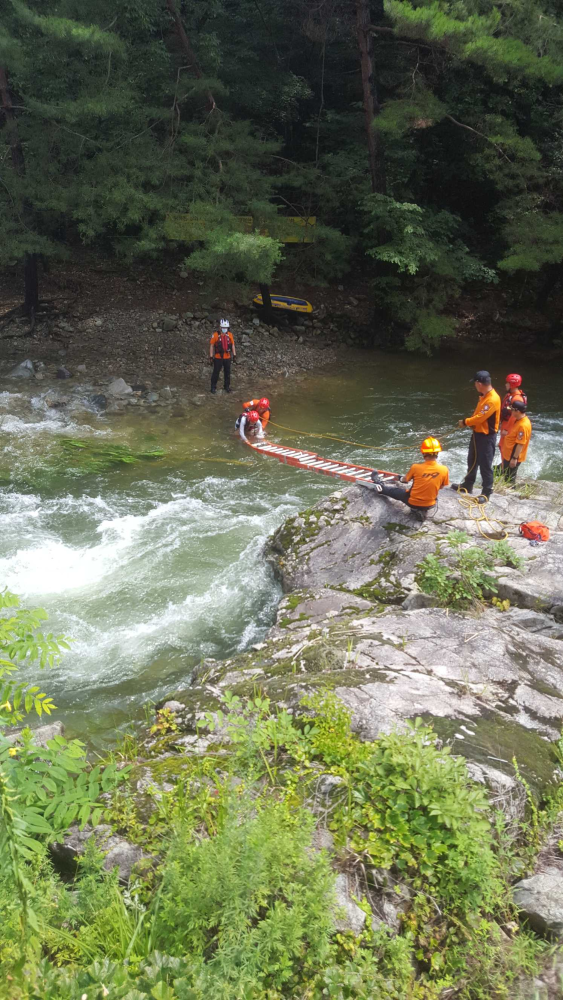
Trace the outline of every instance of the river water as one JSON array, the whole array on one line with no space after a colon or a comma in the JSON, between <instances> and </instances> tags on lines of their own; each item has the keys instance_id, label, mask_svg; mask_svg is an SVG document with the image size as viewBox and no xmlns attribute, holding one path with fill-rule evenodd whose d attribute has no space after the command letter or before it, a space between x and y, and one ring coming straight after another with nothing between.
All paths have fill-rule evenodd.
<instances>
[{"instance_id":1,"label":"river water","mask_svg":"<svg viewBox=\"0 0 563 1000\"><path fill-rule=\"evenodd\" d=\"M189 406L186 419L134 410L122 417L47 408L44 387L5 379L0 385L0 516L0 584L17 593L28 606L42 606L49 614L49 629L73 637L72 649L43 683L55 699L69 731L97 742L143 714L143 707L186 684L194 665L204 657L227 657L260 640L272 622L281 592L262 556L265 538L286 518L339 487L337 481L287 467L247 450L231 431L237 412L236 393L209 398L202 407ZM477 367L489 366L500 391L506 371L520 370L515 358L472 353L435 359L356 352L335 371L276 386L257 384L255 394L271 394L275 422L303 431L327 433L378 447L376 452L271 428L271 438L334 458L404 472L417 457L420 441L429 432L450 431L458 417L471 413L477 396L469 377ZM563 393L559 366L528 365L524 374L534 432L526 474L563 482ZM91 456L117 443L137 453L162 448L163 457L91 469ZM458 431L444 440L443 461L449 466L452 480L462 475L469 432ZM67 443L78 439L88 445L84 451Z\"/></svg>"}]
</instances>

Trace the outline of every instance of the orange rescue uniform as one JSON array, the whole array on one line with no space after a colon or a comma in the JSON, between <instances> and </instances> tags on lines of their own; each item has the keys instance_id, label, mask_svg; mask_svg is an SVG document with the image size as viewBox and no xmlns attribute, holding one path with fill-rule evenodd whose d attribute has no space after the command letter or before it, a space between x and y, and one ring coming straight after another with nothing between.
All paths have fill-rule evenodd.
<instances>
[{"instance_id":1,"label":"orange rescue uniform","mask_svg":"<svg viewBox=\"0 0 563 1000\"><path fill-rule=\"evenodd\" d=\"M524 416L520 419L516 420L513 415L509 422L507 432L505 436L501 438L500 446L502 458L507 462L511 461L513 449L518 445L522 445L522 449L516 459L520 465L526 458L532 431L532 426L528 417Z\"/></svg>"},{"instance_id":2,"label":"orange rescue uniform","mask_svg":"<svg viewBox=\"0 0 563 1000\"><path fill-rule=\"evenodd\" d=\"M512 402L518 401L527 404L527 398L520 388L515 388L507 392L502 401L501 408L501 426L500 424L501 433L507 429L512 417L510 410ZM505 417L504 415L508 410L508 413Z\"/></svg>"},{"instance_id":3,"label":"orange rescue uniform","mask_svg":"<svg viewBox=\"0 0 563 1000\"><path fill-rule=\"evenodd\" d=\"M270 419L271 415L271 411L267 408L262 414L258 408L259 399L253 399L243 403L243 410L256 410L259 412L262 425L262 428L265 429Z\"/></svg>"},{"instance_id":4,"label":"orange rescue uniform","mask_svg":"<svg viewBox=\"0 0 563 1000\"><path fill-rule=\"evenodd\" d=\"M476 433L487 435L496 434L499 428L501 401L497 392L492 387L487 393L480 397L474 412L472 416L464 420L465 426L472 429Z\"/></svg>"},{"instance_id":5,"label":"orange rescue uniform","mask_svg":"<svg viewBox=\"0 0 563 1000\"><path fill-rule=\"evenodd\" d=\"M434 460L413 464L404 478L408 482L413 481L408 500L409 506L429 508L436 505L436 499L441 488L449 485L449 473L447 468Z\"/></svg>"},{"instance_id":6,"label":"orange rescue uniform","mask_svg":"<svg viewBox=\"0 0 563 1000\"><path fill-rule=\"evenodd\" d=\"M215 330L211 338L210 343L214 348L214 355L216 359L231 359L231 349L234 348L234 337L229 329L227 336L229 341L230 349L224 353L222 349L220 340L221 334Z\"/></svg>"}]
</instances>

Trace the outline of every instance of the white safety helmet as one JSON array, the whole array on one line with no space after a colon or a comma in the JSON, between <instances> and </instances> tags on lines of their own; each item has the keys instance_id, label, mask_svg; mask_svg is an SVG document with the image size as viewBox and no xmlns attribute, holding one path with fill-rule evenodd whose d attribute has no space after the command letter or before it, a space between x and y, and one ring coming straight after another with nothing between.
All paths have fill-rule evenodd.
<instances>
[{"instance_id":1,"label":"white safety helmet","mask_svg":"<svg viewBox=\"0 0 563 1000\"><path fill-rule=\"evenodd\" d=\"M228 320L226 319L221 319L220 322L220 326L222 330L228 330L230 325Z\"/></svg>"}]
</instances>

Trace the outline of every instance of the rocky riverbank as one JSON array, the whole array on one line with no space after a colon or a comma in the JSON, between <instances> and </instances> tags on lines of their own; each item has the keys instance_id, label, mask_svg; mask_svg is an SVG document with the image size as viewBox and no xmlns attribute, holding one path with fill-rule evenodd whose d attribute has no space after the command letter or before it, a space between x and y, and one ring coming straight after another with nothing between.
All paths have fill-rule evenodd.
<instances>
[{"instance_id":1,"label":"rocky riverbank","mask_svg":"<svg viewBox=\"0 0 563 1000\"><path fill-rule=\"evenodd\" d=\"M487 516L498 519L508 531L508 541L491 560L496 596L506 610L475 602L464 611L441 606L437 597L421 591L417 579L422 559L439 551L448 563L448 534L462 530L467 536L460 549L494 549L494 543L480 535L490 527L469 517L453 492L443 491L436 518L421 524L400 506L357 486L337 492L313 508L286 522L268 543L268 557L281 578L286 595L281 603L276 623L265 640L241 656L223 663L208 660L191 688L178 697L186 704L185 725L196 719L199 708L214 703L223 689L249 694L257 684L276 701L295 707L304 693L329 685L352 711L354 729L369 741L418 715L432 721L438 732L462 754L484 766L513 775L512 759L516 755L531 780L545 782L553 776L553 760L548 742L558 737L563 721L563 485L537 482L528 497L511 494L492 497ZM534 548L517 533L520 522L539 519L550 527L550 542ZM457 572L453 562L447 572Z\"/></svg>"},{"instance_id":2,"label":"rocky riverbank","mask_svg":"<svg viewBox=\"0 0 563 1000\"><path fill-rule=\"evenodd\" d=\"M196 387L207 386L209 380L208 359L209 338L223 315L229 316L237 347L237 358L234 368L234 377L238 383L248 383L257 378L281 378L321 368L334 362L341 346L361 345L366 331L355 331L348 310L357 310L347 302L341 303L342 315L328 316L327 306L320 301L313 317L281 314L277 325L268 325L252 309L229 302L211 305L196 299L189 308L158 308L132 303L129 308L108 304L91 312L88 307L63 309L37 327L32 337L26 335L28 320L13 319L0 334L0 373L8 373L17 361L28 359L34 363L33 375L41 381L56 377L59 370L64 369L74 378L85 370L95 379L123 378L130 384L151 381L155 389L173 379L185 381Z\"/></svg>"},{"instance_id":3,"label":"rocky riverbank","mask_svg":"<svg viewBox=\"0 0 563 1000\"><path fill-rule=\"evenodd\" d=\"M417 523L405 509L358 486L340 491L284 524L269 541L266 554L287 591L268 636L246 653L224 662L203 660L187 690L176 692L168 707L184 735L177 741L190 753L205 753L210 741L196 728L206 712L220 710L226 691L245 699L257 692L295 713L304 696L331 689L351 712L353 730L365 741L373 741L419 717L430 723L445 745L466 760L470 778L488 788L491 801L516 826L523 820L530 788L537 800L555 791L562 775L556 744L563 721L563 486L539 481L516 494L494 496L486 512L494 524L476 523L450 491L443 492L436 519ZM419 588L421 561L436 554L450 564L448 574L459 574L447 541L459 531L460 551L491 551L491 585L486 602L471 601L458 610L440 605L439 598ZM562 906L553 902L554 892L563 900L563 855L551 836L549 877L533 875L517 889L523 908L534 912L534 925L559 935ZM517 533L520 522L539 519L550 527L550 543L534 547ZM479 531L498 533L505 526L509 539L498 548ZM397 910L390 908L389 926L397 927ZM351 896L347 904L353 922Z\"/></svg>"},{"instance_id":4,"label":"rocky riverbank","mask_svg":"<svg viewBox=\"0 0 563 1000\"><path fill-rule=\"evenodd\" d=\"M203 311L170 314L160 311L108 309L86 318L61 317L48 330L40 331L35 338L17 337L0 343L0 381L3 388L42 397L46 407L64 409L87 415L88 411L112 414L158 411L184 418L189 405L203 405L209 396L210 372L208 353L209 337L218 324L219 313ZM237 356L232 368L232 388L238 398L273 391L281 379L296 378L334 365L343 349L341 337L334 326L316 318L278 327L267 325L249 311L232 310L230 316L237 347ZM223 395L221 377L218 396ZM357 340L346 337L350 346Z\"/></svg>"},{"instance_id":5,"label":"rocky riverbank","mask_svg":"<svg viewBox=\"0 0 563 1000\"><path fill-rule=\"evenodd\" d=\"M404 508L359 486L338 491L284 524L267 543L266 555L286 590L275 623L264 641L229 661L202 660L189 685L158 706L155 721L141 742L124 742L116 757L127 768L125 789L108 800L107 821L93 829L73 827L51 852L56 866L70 877L92 837L124 885L142 869L149 886L166 861L170 822L190 823L190 844L205 845L224 836L224 823L251 832L256 818L276 811L275 834L260 834L259 854L278 842L284 823L306 832L304 857L333 870L325 901L329 934L340 935L335 968L319 970L316 996L381 997L429 1000L501 996L554 1000L562 995L563 957L541 939L563 940L563 856L560 819L563 756L559 738L563 717L563 486L539 481L493 498L487 509L489 521L476 520L453 492L443 491L435 518L420 523ZM534 547L517 533L520 522L535 518L550 526L549 543ZM345 974L350 993L327 992L331 977ZM48 741L59 730L51 728L42 737Z\"/></svg>"}]
</instances>

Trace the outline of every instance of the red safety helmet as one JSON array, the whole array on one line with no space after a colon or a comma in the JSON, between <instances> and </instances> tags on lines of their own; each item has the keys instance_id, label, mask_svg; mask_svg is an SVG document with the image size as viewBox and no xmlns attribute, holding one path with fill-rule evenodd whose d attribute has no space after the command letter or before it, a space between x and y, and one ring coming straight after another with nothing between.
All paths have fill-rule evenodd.
<instances>
[{"instance_id":1,"label":"red safety helmet","mask_svg":"<svg viewBox=\"0 0 563 1000\"><path fill-rule=\"evenodd\" d=\"M522 383L522 377L518 374L513 373L506 376L505 382L514 388L520 387Z\"/></svg>"},{"instance_id":2,"label":"red safety helmet","mask_svg":"<svg viewBox=\"0 0 563 1000\"><path fill-rule=\"evenodd\" d=\"M267 410L270 409L270 401L265 397L264 397L260 399L258 403L258 407L263 410Z\"/></svg>"},{"instance_id":3,"label":"red safety helmet","mask_svg":"<svg viewBox=\"0 0 563 1000\"><path fill-rule=\"evenodd\" d=\"M254 410L247 412L246 415L247 421L252 424L256 423L260 420L260 416L258 412Z\"/></svg>"}]
</instances>

